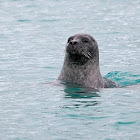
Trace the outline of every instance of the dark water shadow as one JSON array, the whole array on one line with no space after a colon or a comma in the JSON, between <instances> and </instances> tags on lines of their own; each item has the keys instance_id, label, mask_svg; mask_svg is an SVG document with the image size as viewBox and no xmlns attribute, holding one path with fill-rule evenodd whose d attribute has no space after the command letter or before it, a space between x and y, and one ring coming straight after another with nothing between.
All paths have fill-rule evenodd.
<instances>
[{"instance_id":1,"label":"dark water shadow","mask_svg":"<svg viewBox=\"0 0 140 140\"><path fill-rule=\"evenodd\" d=\"M81 107L83 108L88 107L95 106L99 104L99 100L98 102L97 98L100 97L98 93L99 91L99 90L91 88L84 87L80 85L69 83L63 82L64 90L63 90L65 93L64 98L70 99L71 100L72 98L72 102L69 104L67 104L63 105L63 108L70 108L68 109L77 108L81 108Z\"/></svg>"},{"instance_id":2,"label":"dark water shadow","mask_svg":"<svg viewBox=\"0 0 140 140\"><path fill-rule=\"evenodd\" d=\"M84 87L80 85L71 83L64 82L62 83L64 86L64 92L66 93L64 97L67 98L71 98L75 99L82 98L89 98L100 97L98 93L99 91L100 90L96 89Z\"/></svg>"},{"instance_id":3,"label":"dark water shadow","mask_svg":"<svg viewBox=\"0 0 140 140\"><path fill-rule=\"evenodd\" d=\"M88 87L85 87L81 85L77 84L75 84L71 83L58 80L51 82L47 82L43 84L55 85L53 86L59 86L63 87L63 90L61 88L61 92L62 91L64 91L65 95L64 97L67 98L74 98L72 99L81 98L87 98L100 97L98 93L99 93L99 90L97 89L92 88Z\"/></svg>"},{"instance_id":4,"label":"dark water shadow","mask_svg":"<svg viewBox=\"0 0 140 140\"><path fill-rule=\"evenodd\" d=\"M64 99L69 99L72 101L70 102L65 102L67 103L63 105L62 108L67 108L71 109L75 108L88 107L95 106L99 104L99 102L97 98L98 98L101 96L97 93L99 93L99 90L97 89L85 87L80 85L67 82L63 82L63 81L56 80L55 82L48 82L44 84L52 84L56 86L60 86L64 88L60 90L64 92Z\"/></svg>"}]
</instances>

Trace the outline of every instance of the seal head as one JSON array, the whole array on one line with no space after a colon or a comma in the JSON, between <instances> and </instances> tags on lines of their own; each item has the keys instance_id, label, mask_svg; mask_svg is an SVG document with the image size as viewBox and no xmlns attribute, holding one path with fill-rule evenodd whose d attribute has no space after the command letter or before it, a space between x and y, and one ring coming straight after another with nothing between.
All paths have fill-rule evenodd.
<instances>
[{"instance_id":1,"label":"seal head","mask_svg":"<svg viewBox=\"0 0 140 140\"><path fill-rule=\"evenodd\" d=\"M66 51L67 52L67 56L70 62L76 65L83 65L85 64L90 60L94 58L95 60L99 58L98 53L98 48L97 44L95 40L92 36L85 34L77 34L73 36L72 36L68 39Z\"/></svg>"}]
</instances>

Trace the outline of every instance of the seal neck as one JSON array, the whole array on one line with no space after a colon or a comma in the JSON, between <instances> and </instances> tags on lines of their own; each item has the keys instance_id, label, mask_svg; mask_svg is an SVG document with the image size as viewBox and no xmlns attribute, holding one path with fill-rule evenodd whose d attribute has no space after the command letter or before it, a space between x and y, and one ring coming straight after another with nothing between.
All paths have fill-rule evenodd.
<instances>
[{"instance_id":1,"label":"seal neck","mask_svg":"<svg viewBox=\"0 0 140 140\"><path fill-rule=\"evenodd\" d=\"M102 77L100 73L99 65L99 61L97 61L91 60L86 63L87 64L82 65L78 65L74 64L69 61L65 60L64 63L62 70L58 78L60 80L66 81L67 82L71 82L73 83L82 85L87 87L98 88L102 88L103 86L103 81Z\"/></svg>"}]
</instances>

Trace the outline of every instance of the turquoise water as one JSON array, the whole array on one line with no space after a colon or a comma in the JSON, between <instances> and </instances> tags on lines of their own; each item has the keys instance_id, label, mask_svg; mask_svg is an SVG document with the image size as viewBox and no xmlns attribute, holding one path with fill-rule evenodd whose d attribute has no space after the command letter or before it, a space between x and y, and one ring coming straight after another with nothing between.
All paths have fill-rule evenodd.
<instances>
[{"instance_id":1,"label":"turquoise water","mask_svg":"<svg viewBox=\"0 0 140 140\"><path fill-rule=\"evenodd\" d=\"M72 0L68 1L62 0L2 0L0 2L0 140L7 140L88 140L140 140L140 50L140 0L116 0L90 0L86 1L82 0L78 1ZM112 80L125 87L119 88L103 89L99 91L93 91L77 85L68 84L54 85L45 83L54 81L59 74L62 67L67 37L76 33L88 33L94 36L98 43L100 51L100 67L102 75Z\"/></svg>"}]
</instances>

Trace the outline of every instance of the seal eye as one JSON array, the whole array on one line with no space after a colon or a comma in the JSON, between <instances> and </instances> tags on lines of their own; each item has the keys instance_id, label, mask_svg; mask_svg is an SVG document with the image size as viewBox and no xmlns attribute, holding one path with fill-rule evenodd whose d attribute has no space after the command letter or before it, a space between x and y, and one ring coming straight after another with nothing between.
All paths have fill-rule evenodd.
<instances>
[{"instance_id":1,"label":"seal eye","mask_svg":"<svg viewBox=\"0 0 140 140\"><path fill-rule=\"evenodd\" d=\"M82 41L84 43L89 43L89 39L87 38L83 38Z\"/></svg>"},{"instance_id":2,"label":"seal eye","mask_svg":"<svg viewBox=\"0 0 140 140\"><path fill-rule=\"evenodd\" d=\"M73 37L70 37L67 42L69 43L72 39L73 41Z\"/></svg>"}]
</instances>

